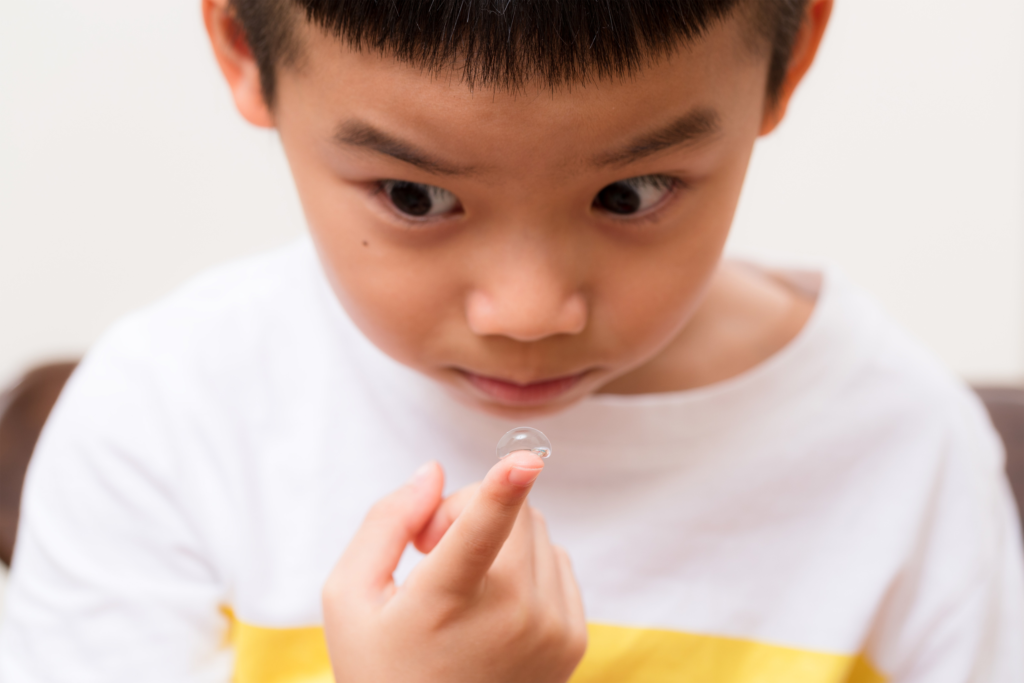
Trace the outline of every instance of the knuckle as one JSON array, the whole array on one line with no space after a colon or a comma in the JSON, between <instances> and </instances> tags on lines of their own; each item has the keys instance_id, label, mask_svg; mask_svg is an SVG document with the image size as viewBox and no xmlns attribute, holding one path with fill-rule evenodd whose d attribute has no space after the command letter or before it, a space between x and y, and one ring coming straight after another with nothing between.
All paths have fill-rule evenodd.
<instances>
[{"instance_id":1,"label":"knuckle","mask_svg":"<svg viewBox=\"0 0 1024 683\"><path fill-rule=\"evenodd\" d=\"M587 644L587 638L585 628L576 628L565 615L554 615L538 626L534 634L538 641L546 651L550 652L552 657L574 668L582 658L586 650Z\"/></svg>"},{"instance_id":2,"label":"knuckle","mask_svg":"<svg viewBox=\"0 0 1024 683\"><path fill-rule=\"evenodd\" d=\"M463 551L466 558L472 561L482 561L490 558L494 551L495 544L491 539L480 533L469 533L462 540Z\"/></svg>"},{"instance_id":3,"label":"knuckle","mask_svg":"<svg viewBox=\"0 0 1024 683\"><path fill-rule=\"evenodd\" d=\"M572 630L572 625L569 614L556 601L548 600L539 600L537 607L537 631L552 642L564 642L570 637Z\"/></svg>"},{"instance_id":4,"label":"knuckle","mask_svg":"<svg viewBox=\"0 0 1024 683\"><path fill-rule=\"evenodd\" d=\"M580 618L573 626L571 630L574 642L581 652L586 649L589 641L589 632L584 619Z\"/></svg>"},{"instance_id":5,"label":"knuckle","mask_svg":"<svg viewBox=\"0 0 1024 683\"><path fill-rule=\"evenodd\" d=\"M507 514L516 514L523 505L526 495L525 491L511 489L496 482L485 481L477 491L477 495L494 509Z\"/></svg>"},{"instance_id":6,"label":"knuckle","mask_svg":"<svg viewBox=\"0 0 1024 683\"><path fill-rule=\"evenodd\" d=\"M486 501L491 509L492 513L501 517L508 517L517 515L520 509L521 503L520 499L506 495L499 491L490 491L483 497Z\"/></svg>"},{"instance_id":7,"label":"knuckle","mask_svg":"<svg viewBox=\"0 0 1024 683\"><path fill-rule=\"evenodd\" d=\"M544 642L553 643L561 643L567 640L568 631L567 624L556 615L549 614L546 618L540 619L535 631Z\"/></svg>"},{"instance_id":8,"label":"knuckle","mask_svg":"<svg viewBox=\"0 0 1024 683\"><path fill-rule=\"evenodd\" d=\"M570 638L567 643L567 653L577 662L583 657L586 651L588 643L588 636L585 628L583 629L574 629Z\"/></svg>"},{"instance_id":9,"label":"knuckle","mask_svg":"<svg viewBox=\"0 0 1024 683\"><path fill-rule=\"evenodd\" d=\"M538 624L535 611L524 600L516 599L514 595L509 595L509 606L502 620L507 638L512 642L521 642L525 640L531 640L536 636Z\"/></svg>"},{"instance_id":10,"label":"knuckle","mask_svg":"<svg viewBox=\"0 0 1024 683\"><path fill-rule=\"evenodd\" d=\"M561 651L565 653L567 657L571 657L577 660L582 657L587 647L588 639L586 628L584 624L576 624L569 618L565 616L558 625L557 639L553 641L559 644Z\"/></svg>"}]
</instances>

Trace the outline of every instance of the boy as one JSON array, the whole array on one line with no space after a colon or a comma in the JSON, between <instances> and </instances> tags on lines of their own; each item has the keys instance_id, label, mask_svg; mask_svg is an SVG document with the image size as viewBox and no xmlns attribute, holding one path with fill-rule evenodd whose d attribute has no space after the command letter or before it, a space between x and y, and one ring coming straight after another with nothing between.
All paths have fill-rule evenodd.
<instances>
[{"instance_id":1,"label":"boy","mask_svg":"<svg viewBox=\"0 0 1024 683\"><path fill-rule=\"evenodd\" d=\"M30 474L0 653L3 681L400 681L659 682L1024 681L1024 597L1018 528L1001 469L1000 448L979 404L835 273L782 273L720 260L753 143L778 124L826 29L831 0L546 0L426 1L204 0L204 16L216 56L242 116L279 131L309 223L312 242L214 272L116 327L88 356L53 413ZM494 443L509 427L528 422L552 436L551 464L522 451L491 466ZM410 542L426 556L403 555Z\"/></svg>"}]
</instances>

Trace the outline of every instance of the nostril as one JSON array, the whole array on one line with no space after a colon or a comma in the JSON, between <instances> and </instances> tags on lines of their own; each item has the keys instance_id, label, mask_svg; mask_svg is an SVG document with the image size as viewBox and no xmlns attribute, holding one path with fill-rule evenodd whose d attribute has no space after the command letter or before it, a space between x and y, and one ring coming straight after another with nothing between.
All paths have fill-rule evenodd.
<instances>
[{"instance_id":1,"label":"nostril","mask_svg":"<svg viewBox=\"0 0 1024 683\"><path fill-rule=\"evenodd\" d=\"M562 312L562 319L560 325L563 334L579 334L583 332L586 327L588 317L587 302L581 294L575 293L565 302Z\"/></svg>"}]
</instances>

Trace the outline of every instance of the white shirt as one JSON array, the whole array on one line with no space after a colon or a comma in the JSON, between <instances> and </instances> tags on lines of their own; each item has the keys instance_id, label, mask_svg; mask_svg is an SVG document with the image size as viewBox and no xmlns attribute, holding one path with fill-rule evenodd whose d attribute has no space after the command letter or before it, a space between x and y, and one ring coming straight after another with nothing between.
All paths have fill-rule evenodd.
<instances>
[{"instance_id":1,"label":"white shirt","mask_svg":"<svg viewBox=\"0 0 1024 683\"><path fill-rule=\"evenodd\" d=\"M692 681L835 683L842 681L1024 682L1024 573L1016 514L1002 470L1002 448L977 398L932 361L841 276L826 271L813 316L798 337L768 361L733 379L697 390L638 396L596 395L558 415L530 422L551 437L554 453L531 498L573 560L592 627L590 649L573 683ZM457 405L433 382L380 353L352 324L331 292L307 239L292 248L215 270L113 328L88 355L65 389L43 433L27 478L22 521L0 636L0 682L197 682L273 682L331 680L319 627L321 584L372 502L401 484L427 459L443 463L450 491L481 478L495 460L495 442L513 424ZM416 561L409 553L399 576Z\"/></svg>"}]
</instances>

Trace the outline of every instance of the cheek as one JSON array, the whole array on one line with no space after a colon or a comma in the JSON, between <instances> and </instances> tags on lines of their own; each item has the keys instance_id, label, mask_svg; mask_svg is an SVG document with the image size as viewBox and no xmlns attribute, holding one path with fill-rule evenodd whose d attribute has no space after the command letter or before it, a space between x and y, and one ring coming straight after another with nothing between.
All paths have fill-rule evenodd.
<instances>
[{"instance_id":1,"label":"cheek","mask_svg":"<svg viewBox=\"0 0 1024 683\"><path fill-rule=\"evenodd\" d=\"M684 268L662 263L646 263L641 267L620 270L620 277L606 283L604 295L595 296L594 324L602 328L599 335L606 339L617 365L631 366L646 360L669 344L689 319L699 304L702 293L714 269L714 259L710 263L696 262L690 267Z\"/></svg>"},{"instance_id":2,"label":"cheek","mask_svg":"<svg viewBox=\"0 0 1024 683\"><path fill-rule=\"evenodd\" d=\"M310 224L319 253L337 297L352 320L374 345L399 362L428 372L433 349L444 347L453 323L460 319L462 300L457 280L444 268L438 268L437 259L406 253L391 247L383 240L374 240L369 229L361 229L357 221L349 219L326 230L311 219Z\"/></svg>"},{"instance_id":3,"label":"cheek","mask_svg":"<svg viewBox=\"0 0 1024 683\"><path fill-rule=\"evenodd\" d=\"M594 280L600 285L594 291L595 319L618 356L627 364L642 362L668 345L685 325L701 303L704 293L718 265L730 228L742 181L742 171L727 174L705 187L673 221L669 229L671 236L656 246L650 245L636 251L617 245L602 255L602 276Z\"/></svg>"},{"instance_id":4,"label":"cheek","mask_svg":"<svg viewBox=\"0 0 1024 683\"><path fill-rule=\"evenodd\" d=\"M446 270L436 268L436 259L424 258L412 250L404 249L382 237L362 190L338 181L308 149L312 146L285 145L309 229L334 292L352 320L377 347L400 362L417 368L426 349L451 317L451 308L457 308L458 296L456 283L444 279Z\"/></svg>"}]
</instances>

